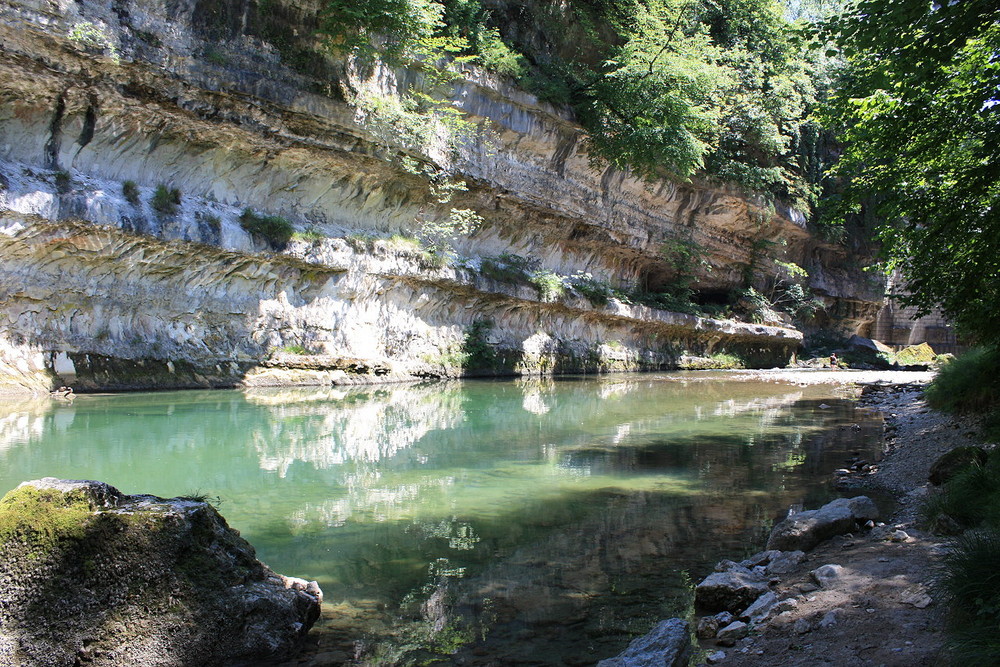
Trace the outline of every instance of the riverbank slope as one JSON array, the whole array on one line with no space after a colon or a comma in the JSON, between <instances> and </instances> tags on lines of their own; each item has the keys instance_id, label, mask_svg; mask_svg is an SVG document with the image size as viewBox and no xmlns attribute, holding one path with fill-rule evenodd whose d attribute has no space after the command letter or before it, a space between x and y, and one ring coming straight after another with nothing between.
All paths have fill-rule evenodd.
<instances>
[{"instance_id":1,"label":"riverbank slope","mask_svg":"<svg viewBox=\"0 0 1000 667\"><path fill-rule=\"evenodd\" d=\"M915 378L919 383L862 385L862 403L885 416L885 457L870 473L862 476L841 476L838 483L861 493L881 493L896 500L895 511L873 530L835 537L812 550L794 571L784 576L775 590L779 599L794 599L792 607L759 626L732 647L721 647L713 640L702 640L702 663L752 667L768 665L947 665L944 629L945 610L935 596L932 584L936 562L943 550L945 539L920 529L919 510L931 487L927 479L930 466L944 453L956 447L979 444L974 424L929 409L921 394L927 378ZM842 566L835 581L819 587L811 572L827 564ZM879 378L898 382L902 378Z\"/></svg>"}]
</instances>

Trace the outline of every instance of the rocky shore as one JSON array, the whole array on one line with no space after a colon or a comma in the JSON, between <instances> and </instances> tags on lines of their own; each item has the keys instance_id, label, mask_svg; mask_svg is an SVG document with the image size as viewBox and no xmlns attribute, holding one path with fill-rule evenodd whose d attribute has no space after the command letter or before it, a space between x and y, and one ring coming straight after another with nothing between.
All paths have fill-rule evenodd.
<instances>
[{"instance_id":1,"label":"rocky shore","mask_svg":"<svg viewBox=\"0 0 1000 667\"><path fill-rule=\"evenodd\" d=\"M669 647L660 646L662 665L689 664L758 667L778 665L946 665L943 606L936 599L932 583L936 562L945 547L945 538L921 530L919 509L931 486L928 477L933 463L953 448L978 444L975 424L930 410L921 395L929 376L904 373L897 377L866 378L859 388L861 404L885 415L884 460L876 462L846 462L843 469L831 471L831 483L852 499L835 501L813 512L801 512L776 525L765 551L738 562L724 560L696 588L698 616L690 630L698 635L697 645L688 648L683 637ZM675 627L663 625L631 645L629 650L655 644L649 637L680 636ZM831 373L797 378L779 373L776 381L829 382ZM884 516L874 516L875 507L866 494L878 499ZM628 651L603 665L630 664L620 661Z\"/></svg>"}]
</instances>

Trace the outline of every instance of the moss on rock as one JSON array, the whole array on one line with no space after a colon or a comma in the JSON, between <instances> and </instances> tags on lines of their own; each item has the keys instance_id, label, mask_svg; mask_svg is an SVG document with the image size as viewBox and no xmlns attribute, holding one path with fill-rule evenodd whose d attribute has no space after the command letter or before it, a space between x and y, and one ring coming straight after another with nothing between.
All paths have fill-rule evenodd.
<instances>
[{"instance_id":1,"label":"moss on rock","mask_svg":"<svg viewBox=\"0 0 1000 667\"><path fill-rule=\"evenodd\" d=\"M0 664L71 665L84 661L92 665L217 665L273 659L293 653L318 616L321 593L316 585L279 576L257 560L252 546L231 529L214 507L198 499L127 496L105 483L45 479L25 483L0 500L0 600L0 636Z\"/></svg>"}]
</instances>

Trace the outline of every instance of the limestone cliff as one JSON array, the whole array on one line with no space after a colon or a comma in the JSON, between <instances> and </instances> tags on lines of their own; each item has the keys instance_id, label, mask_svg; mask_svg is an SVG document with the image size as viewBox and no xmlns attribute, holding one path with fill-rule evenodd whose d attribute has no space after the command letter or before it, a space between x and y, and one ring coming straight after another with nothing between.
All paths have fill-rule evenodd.
<instances>
[{"instance_id":1,"label":"limestone cliff","mask_svg":"<svg viewBox=\"0 0 1000 667\"><path fill-rule=\"evenodd\" d=\"M463 144L452 166L469 186L446 204L428 192L427 181L407 170L341 92L366 87L392 94L412 72L360 69L323 54L309 36L318 5L269 3L280 30L262 34L258 5L240 0L6 1L0 37L0 389L42 390L63 384L92 389L367 381L474 371L532 373L686 367L711 354L726 353L752 365L784 363L802 339L793 328L701 318L588 297L572 289L552 297L523 282L497 280L483 270L483 261L507 253L532 258L540 269L557 276L590 274L596 282L622 288L661 286L677 276L659 250L668 239L684 237L705 254L692 286L708 299L758 278L779 240L782 257L806 267L827 307L826 324L851 332L873 319L881 289L863 282L842 248L815 240L796 211L769 208L750 196L707 184L646 183L618 170L593 170L573 118L486 74L470 69L450 90L451 99L477 127L476 139ZM454 207L473 209L484 221L473 234L456 241L452 261L442 263L409 240L417 220L444 219ZM246 210L289 219L300 233L285 245L246 231L239 221Z\"/></svg>"}]
</instances>

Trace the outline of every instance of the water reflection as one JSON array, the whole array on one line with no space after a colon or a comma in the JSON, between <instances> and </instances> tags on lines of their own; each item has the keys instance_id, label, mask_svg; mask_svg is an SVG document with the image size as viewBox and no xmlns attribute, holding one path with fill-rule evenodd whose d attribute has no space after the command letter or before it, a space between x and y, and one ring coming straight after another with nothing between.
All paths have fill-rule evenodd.
<instances>
[{"instance_id":1,"label":"water reflection","mask_svg":"<svg viewBox=\"0 0 1000 667\"><path fill-rule=\"evenodd\" d=\"M407 449L431 431L453 429L463 418L461 390L456 382L442 385L382 388L373 391L329 389L300 392L290 389L259 389L246 392L246 401L267 409L271 416L269 433L254 433L254 444L259 454L261 468L285 477L290 466L297 462L304 462L322 470L349 463L375 463L392 457Z\"/></svg>"},{"instance_id":2,"label":"water reflection","mask_svg":"<svg viewBox=\"0 0 1000 667\"><path fill-rule=\"evenodd\" d=\"M654 619L678 612L686 602L686 583L720 557L756 549L774 519L792 503L817 504L829 498L828 474L857 450L870 460L877 451L880 427L825 388L646 375L592 380L445 383L348 389L330 388L81 396L71 405L39 402L0 406L0 486L7 490L23 480L47 475L105 480L125 490L170 496L198 490L223 499L222 511L276 570L320 580L328 601L319 634L324 650L340 649L374 665L459 660L467 664L587 664L617 652L632 633L643 632Z\"/></svg>"}]
</instances>

